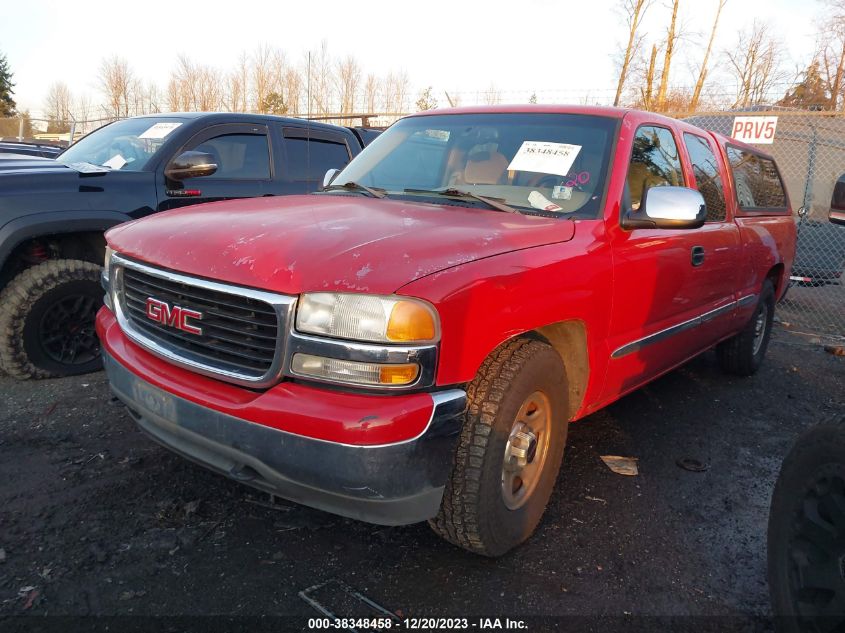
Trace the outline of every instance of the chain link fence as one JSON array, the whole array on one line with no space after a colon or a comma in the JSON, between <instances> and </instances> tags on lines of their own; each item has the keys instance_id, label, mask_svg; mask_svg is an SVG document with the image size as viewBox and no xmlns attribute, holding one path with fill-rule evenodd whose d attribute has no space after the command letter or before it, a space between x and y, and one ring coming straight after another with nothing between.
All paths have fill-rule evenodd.
<instances>
[{"instance_id":1,"label":"chain link fence","mask_svg":"<svg viewBox=\"0 0 845 633\"><path fill-rule=\"evenodd\" d=\"M771 111L706 113L686 117L687 122L731 137L735 116L778 116L773 143L759 147L774 156L781 171L796 217L798 236L798 246L789 289L784 300L779 306L779 317L793 329L815 334L845 336L845 288L842 275L845 264L845 227L834 225L827 220L835 183L845 172L845 117L840 113L777 110ZM796 212L801 208L807 212L803 215Z\"/></svg>"}]
</instances>

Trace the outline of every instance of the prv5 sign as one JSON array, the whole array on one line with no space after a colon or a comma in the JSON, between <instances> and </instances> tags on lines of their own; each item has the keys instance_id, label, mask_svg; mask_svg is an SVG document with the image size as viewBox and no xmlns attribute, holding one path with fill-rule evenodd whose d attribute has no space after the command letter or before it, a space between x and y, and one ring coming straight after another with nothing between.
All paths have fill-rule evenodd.
<instances>
[{"instance_id":1,"label":"prv5 sign","mask_svg":"<svg viewBox=\"0 0 845 633\"><path fill-rule=\"evenodd\" d=\"M733 126L731 135L734 139L748 143L755 144L772 144L774 141L778 116L739 116L734 118Z\"/></svg>"}]
</instances>

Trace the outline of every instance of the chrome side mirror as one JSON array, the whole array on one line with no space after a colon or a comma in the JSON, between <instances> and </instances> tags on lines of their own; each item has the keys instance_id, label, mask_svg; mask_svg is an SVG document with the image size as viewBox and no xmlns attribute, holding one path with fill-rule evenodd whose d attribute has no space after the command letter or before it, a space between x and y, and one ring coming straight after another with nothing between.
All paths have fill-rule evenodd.
<instances>
[{"instance_id":1,"label":"chrome side mirror","mask_svg":"<svg viewBox=\"0 0 845 633\"><path fill-rule=\"evenodd\" d=\"M704 224L706 217L706 204L700 192L691 188L674 186L658 186L647 189L639 209L625 214L622 221L622 227L627 229L642 228L689 229L699 228Z\"/></svg>"},{"instance_id":2,"label":"chrome side mirror","mask_svg":"<svg viewBox=\"0 0 845 633\"><path fill-rule=\"evenodd\" d=\"M214 162L214 158L211 154L195 151L185 151L172 160L167 166L164 171L166 178L178 182L186 179L207 176L211 175L217 171L218 165Z\"/></svg>"},{"instance_id":3,"label":"chrome side mirror","mask_svg":"<svg viewBox=\"0 0 845 633\"><path fill-rule=\"evenodd\" d=\"M340 172L342 170L333 168L328 170L324 176L322 183L322 189L328 187L335 178Z\"/></svg>"}]
</instances>

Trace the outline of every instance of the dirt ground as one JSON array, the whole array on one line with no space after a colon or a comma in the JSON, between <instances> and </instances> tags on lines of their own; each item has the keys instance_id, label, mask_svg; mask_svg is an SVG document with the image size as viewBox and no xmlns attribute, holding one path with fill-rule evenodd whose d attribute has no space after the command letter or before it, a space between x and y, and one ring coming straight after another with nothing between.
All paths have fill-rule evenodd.
<instances>
[{"instance_id":1,"label":"dirt ground","mask_svg":"<svg viewBox=\"0 0 845 633\"><path fill-rule=\"evenodd\" d=\"M35 622L11 616L158 615L295 616L301 620L318 615L314 602L339 615L362 615L363 596L400 617L467 616L767 616L768 598L765 574L765 534L770 494L782 458L801 429L845 410L845 359L781 328L775 332L763 370L753 378L741 379L721 375L712 352L573 426L559 482L541 526L530 542L498 561L479 558L438 540L425 524L396 528L368 525L271 499L173 455L141 434L108 389L103 373L68 379L20 383L0 377L0 626ZM637 457L641 473L636 478L613 474L598 457L607 454ZM703 462L706 472L689 472L676 464L685 457Z\"/></svg>"}]
</instances>

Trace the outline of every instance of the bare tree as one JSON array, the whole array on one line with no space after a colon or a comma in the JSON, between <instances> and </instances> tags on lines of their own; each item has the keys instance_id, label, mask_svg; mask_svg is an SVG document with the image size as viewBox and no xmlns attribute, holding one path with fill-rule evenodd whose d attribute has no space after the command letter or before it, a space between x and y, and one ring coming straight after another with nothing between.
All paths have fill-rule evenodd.
<instances>
[{"instance_id":1,"label":"bare tree","mask_svg":"<svg viewBox=\"0 0 845 633\"><path fill-rule=\"evenodd\" d=\"M349 55L337 64L337 71L335 77L340 103L340 112L343 114L352 114L355 110L355 98L361 81L362 73L361 67L357 61L353 56Z\"/></svg>"},{"instance_id":2,"label":"bare tree","mask_svg":"<svg viewBox=\"0 0 845 633\"><path fill-rule=\"evenodd\" d=\"M91 118L91 114L93 110L90 98L86 93L77 97L73 108L73 112L75 120L81 122L86 122Z\"/></svg>"},{"instance_id":3,"label":"bare tree","mask_svg":"<svg viewBox=\"0 0 845 633\"><path fill-rule=\"evenodd\" d=\"M654 91L654 81L656 61L658 53L658 48L655 43L652 47L648 63L644 72L644 79L642 87L640 89L640 99L637 105L647 110L651 110L653 105Z\"/></svg>"},{"instance_id":4,"label":"bare tree","mask_svg":"<svg viewBox=\"0 0 845 633\"><path fill-rule=\"evenodd\" d=\"M824 19L819 29L819 50L816 56L823 69L829 95L828 109L837 110L839 99L843 91L843 80L845 76L845 0L824 0L825 9Z\"/></svg>"},{"instance_id":5,"label":"bare tree","mask_svg":"<svg viewBox=\"0 0 845 633\"><path fill-rule=\"evenodd\" d=\"M755 20L750 28L739 32L736 43L724 53L730 64L730 70L736 81L736 94L733 107L755 105L763 103L770 97L770 92L776 84L785 80L787 75L783 68L783 43L769 33L770 28L767 23Z\"/></svg>"},{"instance_id":6,"label":"bare tree","mask_svg":"<svg viewBox=\"0 0 845 633\"><path fill-rule=\"evenodd\" d=\"M672 9L672 15L667 34L664 51L664 58L656 104L656 109L660 111L665 110L669 81L671 64L676 42L680 34L677 28L677 17L680 0L673 0Z\"/></svg>"},{"instance_id":7,"label":"bare tree","mask_svg":"<svg viewBox=\"0 0 845 633\"><path fill-rule=\"evenodd\" d=\"M132 101L132 91L134 84L134 75L127 61L123 58L115 56L102 60L99 71L99 79L100 89L105 98L104 110L109 117L118 118L124 118L130 115L130 105Z\"/></svg>"},{"instance_id":8,"label":"bare tree","mask_svg":"<svg viewBox=\"0 0 845 633\"><path fill-rule=\"evenodd\" d=\"M689 111L695 110L698 106L707 74L707 66L715 37L721 13L727 1L728 0L718 0L718 7L702 62L692 97L689 104Z\"/></svg>"},{"instance_id":9,"label":"bare tree","mask_svg":"<svg viewBox=\"0 0 845 633\"><path fill-rule=\"evenodd\" d=\"M283 82L284 93L286 97L290 112L295 113L301 112L302 104L302 97L304 89L301 74L296 68L290 66L286 69Z\"/></svg>"},{"instance_id":10,"label":"bare tree","mask_svg":"<svg viewBox=\"0 0 845 633\"><path fill-rule=\"evenodd\" d=\"M364 88L365 108L367 113L376 113L376 106L380 91L380 81L378 77L372 73L367 75Z\"/></svg>"},{"instance_id":11,"label":"bare tree","mask_svg":"<svg viewBox=\"0 0 845 633\"><path fill-rule=\"evenodd\" d=\"M237 69L229 72L226 78L226 86L223 104L224 109L231 112L237 112L242 111L241 106L245 99L246 87Z\"/></svg>"},{"instance_id":12,"label":"bare tree","mask_svg":"<svg viewBox=\"0 0 845 633\"><path fill-rule=\"evenodd\" d=\"M622 0L621 8L626 17L626 22L629 34L626 48L622 58L616 93L613 105L618 107L631 62L636 55L644 37L637 34L646 11L651 4L651 0Z\"/></svg>"},{"instance_id":13,"label":"bare tree","mask_svg":"<svg viewBox=\"0 0 845 633\"><path fill-rule=\"evenodd\" d=\"M310 86L310 93L311 103L307 109L313 113L325 115L330 114L334 106L334 93L333 88L335 84L333 73L333 64L328 49L327 41L323 40L319 50L310 54L310 69L306 58L305 77Z\"/></svg>"},{"instance_id":14,"label":"bare tree","mask_svg":"<svg viewBox=\"0 0 845 633\"><path fill-rule=\"evenodd\" d=\"M485 104L490 105L496 105L501 103L501 92L492 81L487 90L484 93Z\"/></svg>"},{"instance_id":15,"label":"bare tree","mask_svg":"<svg viewBox=\"0 0 845 633\"><path fill-rule=\"evenodd\" d=\"M273 91L273 71L272 67L273 59L273 50L268 45L262 44L254 52L251 59L252 69L252 82L253 94L255 101L255 109L260 113L266 112L267 98L269 94Z\"/></svg>"},{"instance_id":16,"label":"bare tree","mask_svg":"<svg viewBox=\"0 0 845 633\"><path fill-rule=\"evenodd\" d=\"M407 108L407 101L409 85L408 74L404 71L393 71L388 74L384 81L383 101L384 105L384 112L389 113L404 113Z\"/></svg>"},{"instance_id":17,"label":"bare tree","mask_svg":"<svg viewBox=\"0 0 845 633\"><path fill-rule=\"evenodd\" d=\"M72 107L72 96L66 84L59 81L52 84L49 89L45 100L44 109L48 123L47 132L67 132L70 128L70 123L73 118Z\"/></svg>"},{"instance_id":18,"label":"bare tree","mask_svg":"<svg viewBox=\"0 0 845 633\"><path fill-rule=\"evenodd\" d=\"M171 109L187 111L215 111L221 109L225 103L224 82L219 70L213 67L197 64L185 55L179 55L176 67L171 73L171 78L168 84L168 103Z\"/></svg>"}]
</instances>

